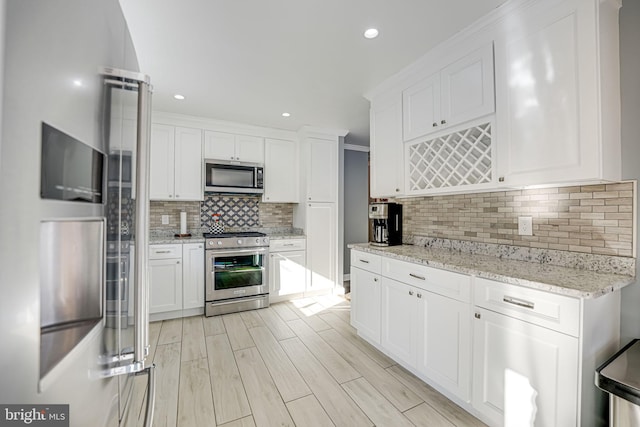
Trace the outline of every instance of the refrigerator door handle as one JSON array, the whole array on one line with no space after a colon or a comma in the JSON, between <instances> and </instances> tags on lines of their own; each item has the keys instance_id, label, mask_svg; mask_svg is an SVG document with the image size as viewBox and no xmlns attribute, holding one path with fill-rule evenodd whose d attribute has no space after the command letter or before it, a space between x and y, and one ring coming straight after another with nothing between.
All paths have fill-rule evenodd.
<instances>
[{"instance_id":1,"label":"refrigerator door handle","mask_svg":"<svg viewBox=\"0 0 640 427\"><path fill-rule=\"evenodd\" d=\"M153 419L155 403L156 377L155 364L152 364L139 374L145 373L148 375L147 382L147 400L145 412L144 425L146 427L152 427L153 423Z\"/></svg>"},{"instance_id":2,"label":"refrigerator door handle","mask_svg":"<svg viewBox=\"0 0 640 427\"><path fill-rule=\"evenodd\" d=\"M145 352L148 341L149 296L148 277L148 261L149 235L148 217L149 207L149 164L150 108L151 92L148 82L139 80L138 97L137 145L136 190L136 224L135 243L136 247L134 265L135 282L134 297L134 362L144 362L146 356Z\"/></svg>"}]
</instances>

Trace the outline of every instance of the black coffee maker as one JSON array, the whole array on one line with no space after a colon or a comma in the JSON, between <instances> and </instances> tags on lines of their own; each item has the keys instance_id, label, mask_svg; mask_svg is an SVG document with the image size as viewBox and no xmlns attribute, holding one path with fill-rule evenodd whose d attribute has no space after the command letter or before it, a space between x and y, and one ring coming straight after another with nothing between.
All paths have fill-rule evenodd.
<instances>
[{"instance_id":1,"label":"black coffee maker","mask_svg":"<svg viewBox=\"0 0 640 427\"><path fill-rule=\"evenodd\" d=\"M402 244L402 205L395 203L373 203L369 205L369 216L372 240L369 244L377 246L390 246Z\"/></svg>"}]
</instances>

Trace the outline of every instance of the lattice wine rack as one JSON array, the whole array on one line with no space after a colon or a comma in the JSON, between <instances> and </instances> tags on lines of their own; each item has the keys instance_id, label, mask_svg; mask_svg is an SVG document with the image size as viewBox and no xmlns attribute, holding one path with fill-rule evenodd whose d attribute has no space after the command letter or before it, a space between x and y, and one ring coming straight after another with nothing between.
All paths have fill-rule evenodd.
<instances>
[{"instance_id":1,"label":"lattice wine rack","mask_svg":"<svg viewBox=\"0 0 640 427\"><path fill-rule=\"evenodd\" d=\"M492 182L492 159L491 154L492 137L491 133L492 129L491 123L484 123L475 126L430 140L410 145L408 153L409 179L409 192L487 183Z\"/></svg>"}]
</instances>

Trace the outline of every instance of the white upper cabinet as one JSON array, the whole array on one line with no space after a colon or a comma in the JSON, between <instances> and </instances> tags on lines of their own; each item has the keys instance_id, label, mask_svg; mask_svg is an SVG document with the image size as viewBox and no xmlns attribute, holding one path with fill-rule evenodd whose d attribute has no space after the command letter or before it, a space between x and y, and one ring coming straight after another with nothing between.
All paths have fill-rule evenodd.
<instances>
[{"instance_id":1,"label":"white upper cabinet","mask_svg":"<svg viewBox=\"0 0 640 427\"><path fill-rule=\"evenodd\" d=\"M391 197L404 194L404 153L402 139L402 98L400 94L385 100L378 100L372 104L370 112L370 128L371 138L370 142L371 150L370 161L371 197Z\"/></svg>"},{"instance_id":2,"label":"white upper cabinet","mask_svg":"<svg viewBox=\"0 0 640 427\"><path fill-rule=\"evenodd\" d=\"M404 140L408 141L433 132L437 132L447 127L456 125L494 112L495 108L494 98L493 45L489 44L471 53L411 86L403 91L403 131Z\"/></svg>"},{"instance_id":3,"label":"white upper cabinet","mask_svg":"<svg viewBox=\"0 0 640 427\"><path fill-rule=\"evenodd\" d=\"M498 134L501 150L500 166L506 186L611 180L616 181L620 179L621 152L619 122L618 7L615 1L589 1L567 0L562 2L540 1L518 15L517 24L506 28L505 36L496 41L496 71L498 111Z\"/></svg>"},{"instance_id":4,"label":"white upper cabinet","mask_svg":"<svg viewBox=\"0 0 640 427\"><path fill-rule=\"evenodd\" d=\"M264 163L264 138L245 135L236 135L227 133L210 131L205 131L204 142L204 157L207 159L213 159L231 161L238 161L256 163Z\"/></svg>"},{"instance_id":5,"label":"white upper cabinet","mask_svg":"<svg viewBox=\"0 0 640 427\"><path fill-rule=\"evenodd\" d=\"M150 200L202 200L203 196L202 169L202 133L199 129L184 128L165 125L153 124L151 132L150 163Z\"/></svg>"},{"instance_id":6,"label":"white upper cabinet","mask_svg":"<svg viewBox=\"0 0 640 427\"><path fill-rule=\"evenodd\" d=\"M338 156L337 141L314 138L308 138L308 146L309 154L307 158L307 195L308 201L319 202L337 202Z\"/></svg>"},{"instance_id":7,"label":"white upper cabinet","mask_svg":"<svg viewBox=\"0 0 640 427\"><path fill-rule=\"evenodd\" d=\"M298 160L297 151L298 149L296 141L290 141L271 139L265 139L265 165L263 202L276 203L298 203Z\"/></svg>"},{"instance_id":8,"label":"white upper cabinet","mask_svg":"<svg viewBox=\"0 0 640 427\"><path fill-rule=\"evenodd\" d=\"M175 157L174 161L175 167L175 200L202 200L203 196L202 149L202 131L198 129L182 128L177 127L175 133Z\"/></svg>"}]
</instances>

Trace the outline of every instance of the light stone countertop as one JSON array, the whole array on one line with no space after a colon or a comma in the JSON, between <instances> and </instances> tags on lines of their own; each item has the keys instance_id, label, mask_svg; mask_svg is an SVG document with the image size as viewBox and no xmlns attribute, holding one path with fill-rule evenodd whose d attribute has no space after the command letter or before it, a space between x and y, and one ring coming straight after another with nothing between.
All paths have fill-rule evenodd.
<instances>
[{"instance_id":1,"label":"light stone countertop","mask_svg":"<svg viewBox=\"0 0 640 427\"><path fill-rule=\"evenodd\" d=\"M486 255L471 254L445 249L434 249L411 245L405 245L386 247L379 247L371 246L367 243L347 245L349 248L380 255L399 260L410 262L498 281L573 297L589 299L598 297L618 290L636 281L633 276L609 273L603 273L560 266L500 258Z\"/></svg>"},{"instance_id":2,"label":"light stone countertop","mask_svg":"<svg viewBox=\"0 0 640 427\"><path fill-rule=\"evenodd\" d=\"M193 235L190 237L183 237L183 238L168 236L150 236L149 243L153 245L162 244L173 244L196 243L203 243L206 241L202 235Z\"/></svg>"}]
</instances>

